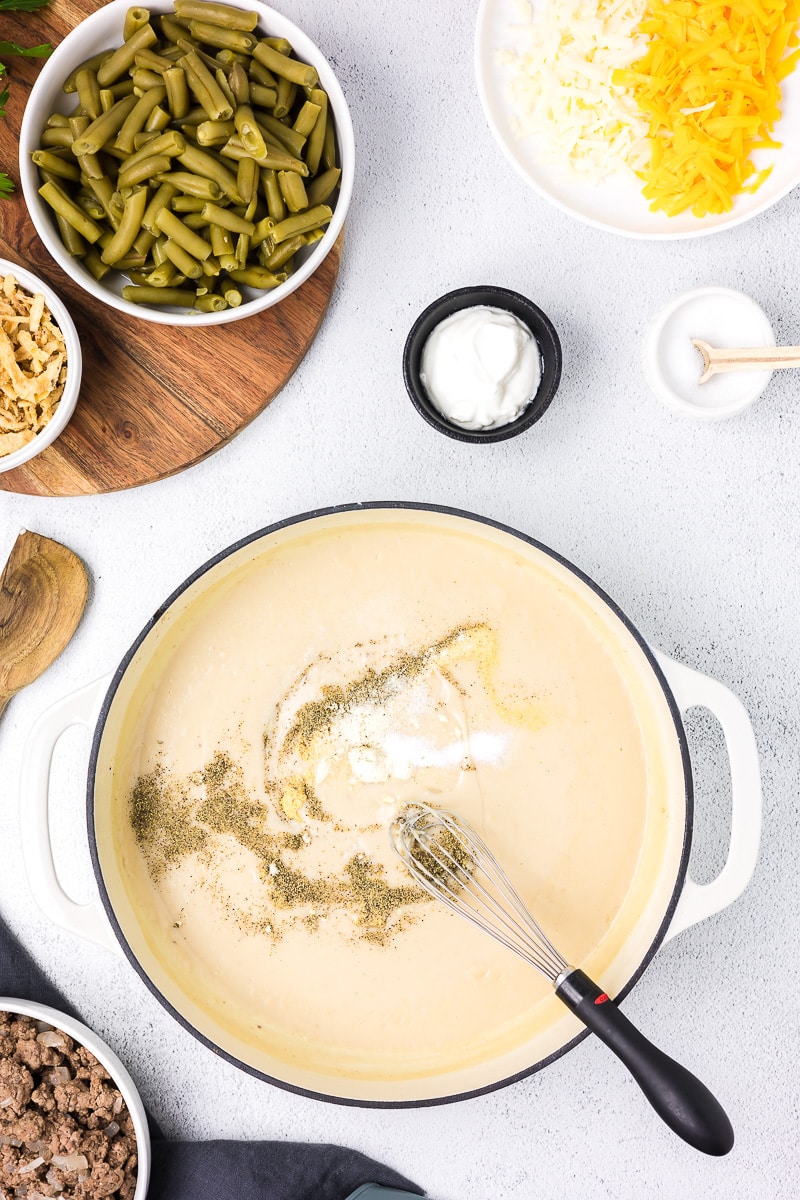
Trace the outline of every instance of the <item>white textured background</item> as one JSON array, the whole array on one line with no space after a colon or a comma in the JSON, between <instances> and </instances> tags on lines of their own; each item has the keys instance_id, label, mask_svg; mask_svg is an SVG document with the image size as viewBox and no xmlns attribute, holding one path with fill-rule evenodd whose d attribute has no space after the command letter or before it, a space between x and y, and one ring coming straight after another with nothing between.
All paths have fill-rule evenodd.
<instances>
[{"instance_id":1,"label":"white textured background","mask_svg":"<svg viewBox=\"0 0 800 1200\"><path fill-rule=\"evenodd\" d=\"M798 738L800 430L798 375L777 376L754 410L725 424L695 425L670 415L646 391L640 361L643 327L672 294L703 283L740 287L765 307L781 343L800 343L798 292L800 190L762 217L728 233L691 243L634 243L581 226L527 191L493 144L479 108L472 73L473 6L458 3L296 0L288 13L314 37L335 64L352 109L359 154L357 181L339 284L321 333L295 377L261 418L215 457L179 476L123 495L48 501L0 493L0 562L22 526L62 540L85 558L92 575L91 599L78 634L56 666L12 703L0 722L0 911L83 1014L126 1060L155 1114L171 1134L340 1141L384 1160L420 1182L435 1200L531 1200L575 1193L615 1199L763 1200L800 1194L798 1095L798 861ZM457 505L508 522L558 550L596 578L656 646L726 683L745 701L755 725L764 772L765 822L762 856L752 885L739 903L664 947L624 1006L629 1015L716 1090L732 1114L738 1141L729 1158L713 1162L685 1147L658 1122L615 1060L591 1040L538 1076L476 1101L417 1111L360 1111L298 1098L251 1078L220 1060L178 1027L122 961L51 926L37 907L20 868L16 793L23 738L46 705L114 667L147 618L171 590L212 553L271 521L321 505L387 497ZM410 407L401 378L401 352L408 328L422 307L450 287L487 282L517 288L545 309L562 335L563 385L546 417L523 437L493 447L469 447L435 434ZM728 821L728 769L715 723L702 715L688 722L699 796L693 873L707 880L723 861ZM57 752L53 799L67 880L80 897L94 888L83 833L82 796L89 740L73 730Z\"/></svg>"}]
</instances>

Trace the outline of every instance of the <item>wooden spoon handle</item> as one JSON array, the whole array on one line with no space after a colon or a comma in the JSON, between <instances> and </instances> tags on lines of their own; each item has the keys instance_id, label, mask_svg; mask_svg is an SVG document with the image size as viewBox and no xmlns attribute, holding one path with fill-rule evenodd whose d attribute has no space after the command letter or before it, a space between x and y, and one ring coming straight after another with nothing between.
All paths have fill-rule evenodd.
<instances>
[{"instance_id":1,"label":"wooden spoon handle","mask_svg":"<svg viewBox=\"0 0 800 1200\"><path fill-rule=\"evenodd\" d=\"M708 347L709 364L712 374L737 370L749 370L787 368L800 366L800 347L766 347L733 349Z\"/></svg>"}]
</instances>

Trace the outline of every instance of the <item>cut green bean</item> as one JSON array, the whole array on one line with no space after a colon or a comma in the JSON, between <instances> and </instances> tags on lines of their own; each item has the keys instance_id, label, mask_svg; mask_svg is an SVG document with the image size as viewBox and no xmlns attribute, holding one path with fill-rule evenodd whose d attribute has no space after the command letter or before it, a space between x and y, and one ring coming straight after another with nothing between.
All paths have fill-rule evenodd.
<instances>
[{"instance_id":1,"label":"cut green bean","mask_svg":"<svg viewBox=\"0 0 800 1200\"><path fill-rule=\"evenodd\" d=\"M251 103L261 109L273 109L277 101L277 89L262 85L251 81L249 86L250 98Z\"/></svg>"},{"instance_id":2,"label":"cut green bean","mask_svg":"<svg viewBox=\"0 0 800 1200\"><path fill-rule=\"evenodd\" d=\"M235 131L235 125L233 121L212 121L208 120L200 123L196 128L197 141L199 146L204 147L223 145L232 135Z\"/></svg>"},{"instance_id":3,"label":"cut green bean","mask_svg":"<svg viewBox=\"0 0 800 1200\"><path fill-rule=\"evenodd\" d=\"M261 176L262 186L267 204L269 215L275 223L281 221L286 217L287 211L277 180L275 169L261 169Z\"/></svg>"},{"instance_id":4,"label":"cut green bean","mask_svg":"<svg viewBox=\"0 0 800 1200\"><path fill-rule=\"evenodd\" d=\"M209 293L202 295L197 295L194 304L195 309L202 312L219 312L228 307L228 300L222 295Z\"/></svg>"},{"instance_id":5,"label":"cut green bean","mask_svg":"<svg viewBox=\"0 0 800 1200\"><path fill-rule=\"evenodd\" d=\"M137 31L148 23L151 15L149 11L142 7L130 7L126 12L123 25L123 37L124 41L128 41Z\"/></svg>"},{"instance_id":6,"label":"cut green bean","mask_svg":"<svg viewBox=\"0 0 800 1200\"><path fill-rule=\"evenodd\" d=\"M179 120L187 115L190 106L188 87L183 69L177 66L173 66L164 72L163 77L167 92L167 103L173 119Z\"/></svg>"},{"instance_id":7,"label":"cut green bean","mask_svg":"<svg viewBox=\"0 0 800 1200\"><path fill-rule=\"evenodd\" d=\"M147 203L148 193L146 188L136 188L132 192L125 201L123 216L119 226L110 242L104 248L101 255L104 262L110 265L116 265L128 255L142 227L142 219Z\"/></svg>"},{"instance_id":8,"label":"cut green bean","mask_svg":"<svg viewBox=\"0 0 800 1200\"><path fill-rule=\"evenodd\" d=\"M89 248L85 239L63 216L56 212L55 216L61 238L65 248L71 257L84 258Z\"/></svg>"},{"instance_id":9,"label":"cut green bean","mask_svg":"<svg viewBox=\"0 0 800 1200\"><path fill-rule=\"evenodd\" d=\"M79 233L90 243L97 242L102 235L102 229L81 210L60 186L52 181L48 181L38 189L40 195L56 213L60 215Z\"/></svg>"},{"instance_id":10,"label":"cut green bean","mask_svg":"<svg viewBox=\"0 0 800 1200\"><path fill-rule=\"evenodd\" d=\"M100 116L102 109L100 97L100 89L97 79L96 72L85 66L76 73L76 88L80 105L84 111L92 120Z\"/></svg>"},{"instance_id":11,"label":"cut green bean","mask_svg":"<svg viewBox=\"0 0 800 1200\"><path fill-rule=\"evenodd\" d=\"M139 99L135 96L131 95L116 101L110 109L104 112L88 126L82 137L73 143L72 152L77 157L86 154L95 154L119 132L126 118L136 105Z\"/></svg>"},{"instance_id":12,"label":"cut green bean","mask_svg":"<svg viewBox=\"0 0 800 1200\"><path fill-rule=\"evenodd\" d=\"M61 89L67 94L74 94L77 90L77 75L81 70L88 69L96 73L100 66L110 58L114 52L113 50L105 50L93 56L74 69L67 78Z\"/></svg>"},{"instance_id":13,"label":"cut green bean","mask_svg":"<svg viewBox=\"0 0 800 1200\"><path fill-rule=\"evenodd\" d=\"M163 77L165 71L172 68L174 64L171 59L166 58L149 48L145 48L137 52L134 60L136 68L143 68L151 70Z\"/></svg>"},{"instance_id":14,"label":"cut green bean","mask_svg":"<svg viewBox=\"0 0 800 1200\"><path fill-rule=\"evenodd\" d=\"M166 131L170 124L170 114L159 104L153 108L150 114L145 121L144 131L151 132L161 132Z\"/></svg>"},{"instance_id":15,"label":"cut green bean","mask_svg":"<svg viewBox=\"0 0 800 1200\"><path fill-rule=\"evenodd\" d=\"M209 118L213 120L227 120L233 116L233 107L222 92L216 80L207 67L201 60L196 51L190 51L180 60L180 64L184 69L189 87Z\"/></svg>"},{"instance_id":16,"label":"cut green bean","mask_svg":"<svg viewBox=\"0 0 800 1200\"><path fill-rule=\"evenodd\" d=\"M242 66L237 62L231 69L228 76L228 82L232 96L236 105L248 105L250 102L250 82L246 72Z\"/></svg>"},{"instance_id":17,"label":"cut green bean","mask_svg":"<svg viewBox=\"0 0 800 1200\"><path fill-rule=\"evenodd\" d=\"M118 178L118 187L133 187L151 179L168 171L170 166L170 159L164 155L156 155L140 160L131 167L127 167L120 172Z\"/></svg>"},{"instance_id":18,"label":"cut green bean","mask_svg":"<svg viewBox=\"0 0 800 1200\"><path fill-rule=\"evenodd\" d=\"M229 272L230 277L236 282L262 290L266 290L274 288L285 282L286 275L282 273L274 273L264 268L257 266L250 266L243 269L237 269Z\"/></svg>"},{"instance_id":19,"label":"cut green bean","mask_svg":"<svg viewBox=\"0 0 800 1200\"><path fill-rule=\"evenodd\" d=\"M177 156L180 163L189 171L213 181L217 184L223 193L227 194L234 203L241 203L242 199L237 190L235 175L229 170L213 155L195 146L187 145L183 153Z\"/></svg>"},{"instance_id":20,"label":"cut green bean","mask_svg":"<svg viewBox=\"0 0 800 1200\"><path fill-rule=\"evenodd\" d=\"M206 44L219 49L224 49L247 54L251 53L258 41L250 32L232 29L212 23L208 20L191 20L189 26L190 35L202 44Z\"/></svg>"},{"instance_id":21,"label":"cut green bean","mask_svg":"<svg viewBox=\"0 0 800 1200\"><path fill-rule=\"evenodd\" d=\"M290 212L297 213L309 207L309 199L301 176L294 171L277 171L278 184L287 207Z\"/></svg>"},{"instance_id":22,"label":"cut green bean","mask_svg":"<svg viewBox=\"0 0 800 1200\"><path fill-rule=\"evenodd\" d=\"M304 248L306 244L304 235L299 234L288 239L266 256L264 264L270 270L277 271L293 258L298 251Z\"/></svg>"},{"instance_id":23,"label":"cut green bean","mask_svg":"<svg viewBox=\"0 0 800 1200\"><path fill-rule=\"evenodd\" d=\"M318 205L303 212L288 217L274 226L271 235L276 245L299 233L304 233L328 223L332 218L333 214L331 209L325 205Z\"/></svg>"},{"instance_id":24,"label":"cut green bean","mask_svg":"<svg viewBox=\"0 0 800 1200\"><path fill-rule=\"evenodd\" d=\"M258 196L259 174L258 164L251 158L246 158L239 161L237 171L237 190L247 206Z\"/></svg>"},{"instance_id":25,"label":"cut green bean","mask_svg":"<svg viewBox=\"0 0 800 1200\"><path fill-rule=\"evenodd\" d=\"M192 308L195 300L195 292L190 289L172 288L161 288L130 285L122 288L122 298L133 303Z\"/></svg>"},{"instance_id":26,"label":"cut green bean","mask_svg":"<svg viewBox=\"0 0 800 1200\"><path fill-rule=\"evenodd\" d=\"M227 28L244 30L250 32L255 29L258 21L258 16L256 12L244 10L207 0L176 0L174 7L179 19L190 20L212 21Z\"/></svg>"},{"instance_id":27,"label":"cut green bean","mask_svg":"<svg viewBox=\"0 0 800 1200\"><path fill-rule=\"evenodd\" d=\"M295 131L305 138L308 138L312 131L322 110L320 105L316 104L307 99L302 106L292 126Z\"/></svg>"},{"instance_id":28,"label":"cut green bean","mask_svg":"<svg viewBox=\"0 0 800 1200\"><path fill-rule=\"evenodd\" d=\"M85 266L96 281L100 282L108 273L111 268L107 264L103 263L98 253L93 247L89 247L83 257L83 262Z\"/></svg>"},{"instance_id":29,"label":"cut green bean","mask_svg":"<svg viewBox=\"0 0 800 1200\"><path fill-rule=\"evenodd\" d=\"M315 205L323 203L328 200L339 183L342 171L338 168L331 168L314 178L307 186L307 192L309 205Z\"/></svg>"},{"instance_id":30,"label":"cut green bean","mask_svg":"<svg viewBox=\"0 0 800 1200\"><path fill-rule=\"evenodd\" d=\"M320 108L320 112L313 128L308 138L308 143L305 150L305 160L312 176L317 174L322 156L326 129L328 122L328 101L327 94L319 89L312 89L309 99Z\"/></svg>"},{"instance_id":31,"label":"cut green bean","mask_svg":"<svg viewBox=\"0 0 800 1200\"><path fill-rule=\"evenodd\" d=\"M234 123L240 139L248 155L254 159L262 158L266 155L267 149L264 139L259 129L252 109L249 104L243 104L236 108L234 115Z\"/></svg>"},{"instance_id":32,"label":"cut green bean","mask_svg":"<svg viewBox=\"0 0 800 1200\"><path fill-rule=\"evenodd\" d=\"M274 118L282 119L287 118L294 103L297 92L297 84L281 78L278 82L276 102L273 111Z\"/></svg>"},{"instance_id":33,"label":"cut green bean","mask_svg":"<svg viewBox=\"0 0 800 1200\"><path fill-rule=\"evenodd\" d=\"M155 222L158 230L189 253L192 257L201 261L209 256L212 252L212 244L199 236L196 232L187 227L180 217L173 213L168 208L163 208L159 213Z\"/></svg>"},{"instance_id":34,"label":"cut green bean","mask_svg":"<svg viewBox=\"0 0 800 1200\"><path fill-rule=\"evenodd\" d=\"M183 275L190 279L196 279L203 275L201 263L193 257L181 246L169 238L164 245L164 251L167 257Z\"/></svg>"},{"instance_id":35,"label":"cut green bean","mask_svg":"<svg viewBox=\"0 0 800 1200\"><path fill-rule=\"evenodd\" d=\"M229 307L237 307L241 305L243 298L241 292L231 280L224 278L220 286L220 291L226 302Z\"/></svg>"},{"instance_id":36,"label":"cut green bean","mask_svg":"<svg viewBox=\"0 0 800 1200\"><path fill-rule=\"evenodd\" d=\"M118 133L114 143L115 148L129 154L133 152L135 134L141 132L146 120L152 111L166 96L166 88L162 85L151 86L138 100L126 117Z\"/></svg>"},{"instance_id":37,"label":"cut green bean","mask_svg":"<svg viewBox=\"0 0 800 1200\"><path fill-rule=\"evenodd\" d=\"M170 207L174 213L200 213L207 202L201 198L188 195L178 194L171 200Z\"/></svg>"},{"instance_id":38,"label":"cut green bean","mask_svg":"<svg viewBox=\"0 0 800 1200\"><path fill-rule=\"evenodd\" d=\"M255 228L254 224L242 218L230 209L221 207L212 203L207 203L203 209L203 215L210 223L235 233L253 235Z\"/></svg>"},{"instance_id":39,"label":"cut green bean","mask_svg":"<svg viewBox=\"0 0 800 1200\"><path fill-rule=\"evenodd\" d=\"M100 87L104 88L115 82L133 66L136 53L140 50L150 46L158 40L152 25L148 22L136 30L97 70L97 81Z\"/></svg>"},{"instance_id":40,"label":"cut green bean","mask_svg":"<svg viewBox=\"0 0 800 1200\"><path fill-rule=\"evenodd\" d=\"M279 78L285 78L304 87L315 87L318 81L318 74L315 68L278 52L264 40L258 42L253 50L253 57L271 72Z\"/></svg>"},{"instance_id":41,"label":"cut green bean","mask_svg":"<svg viewBox=\"0 0 800 1200\"><path fill-rule=\"evenodd\" d=\"M256 118L262 130L271 134L284 148L289 153L296 158L301 158L307 140L294 130L269 114L259 109L256 113Z\"/></svg>"},{"instance_id":42,"label":"cut green bean","mask_svg":"<svg viewBox=\"0 0 800 1200\"><path fill-rule=\"evenodd\" d=\"M217 183L212 180L188 172L170 171L169 173L154 177L160 183L168 183L178 191L208 200L219 200L224 193Z\"/></svg>"},{"instance_id":43,"label":"cut green bean","mask_svg":"<svg viewBox=\"0 0 800 1200\"><path fill-rule=\"evenodd\" d=\"M62 179L79 182L81 177L80 169L70 153L69 159L60 156L48 150L36 150L31 156L33 163Z\"/></svg>"}]
</instances>

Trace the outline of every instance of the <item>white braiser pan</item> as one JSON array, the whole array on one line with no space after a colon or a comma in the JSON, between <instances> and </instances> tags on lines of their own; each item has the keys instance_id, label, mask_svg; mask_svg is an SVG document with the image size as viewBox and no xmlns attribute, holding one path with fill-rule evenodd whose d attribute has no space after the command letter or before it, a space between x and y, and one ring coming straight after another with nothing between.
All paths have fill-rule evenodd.
<instances>
[{"instance_id":1,"label":"white braiser pan","mask_svg":"<svg viewBox=\"0 0 800 1200\"><path fill-rule=\"evenodd\" d=\"M174 592L141 633L115 673L84 688L50 708L33 728L24 758L21 811L25 860L32 890L47 914L64 928L124 954L159 1001L201 1041L243 1069L293 1091L343 1103L384 1106L435 1104L479 1094L533 1073L570 1048L583 1036L575 1019L553 1000L553 1020L492 1058L413 1078L376 1077L316 1070L313 1062L290 1062L225 1028L171 977L149 946L146 932L126 892L110 814L109 779L137 682L162 648L176 622L213 587L247 563L314 530L337 530L346 537L348 529L393 522L456 531L531 559L549 572L558 589L590 606L624 667L628 686L651 738L663 778L660 805L666 819L651 836L645 827L642 854L621 910L625 936L606 962L598 952L599 982L618 999L634 985L662 943L730 904L743 892L754 870L760 837L761 795L757 753L751 724L741 702L725 687L651 649L620 609L588 578L560 556L515 530L467 513L433 506L385 503L324 510L289 519L244 539L205 564ZM48 824L48 792L51 756L58 739L71 725L84 725L93 735L87 794L88 835L100 896L92 903L80 906L65 894L56 876ZM697 706L710 710L722 727L730 763L732 810L730 842L725 866L711 883L700 885L687 875L693 824L692 773L681 714Z\"/></svg>"}]
</instances>

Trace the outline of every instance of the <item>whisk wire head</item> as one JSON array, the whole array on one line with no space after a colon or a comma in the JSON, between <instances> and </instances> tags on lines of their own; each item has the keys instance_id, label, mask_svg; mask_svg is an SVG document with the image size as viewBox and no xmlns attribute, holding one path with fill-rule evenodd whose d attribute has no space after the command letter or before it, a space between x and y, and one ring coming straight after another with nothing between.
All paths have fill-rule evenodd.
<instances>
[{"instance_id":1,"label":"whisk wire head","mask_svg":"<svg viewBox=\"0 0 800 1200\"><path fill-rule=\"evenodd\" d=\"M469 824L450 812L421 804L408 805L393 824L390 837L395 850L418 883L443 904L517 954L554 983L569 967L536 922L516 889L480 836Z\"/></svg>"}]
</instances>

